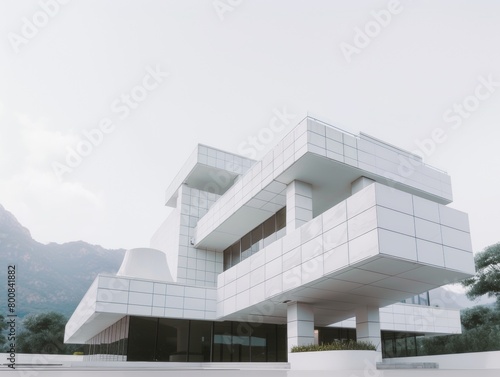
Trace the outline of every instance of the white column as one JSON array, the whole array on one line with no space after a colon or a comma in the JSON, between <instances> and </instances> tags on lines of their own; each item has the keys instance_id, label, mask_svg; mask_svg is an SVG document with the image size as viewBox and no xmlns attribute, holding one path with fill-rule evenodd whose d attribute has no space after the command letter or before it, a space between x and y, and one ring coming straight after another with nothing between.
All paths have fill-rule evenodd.
<instances>
[{"instance_id":1,"label":"white column","mask_svg":"<svg viewBox=\"0 0 500 377\"><path fill-rule=\"evenodd\" d=\"M381 340L380 327L379 308L377 307L361 307L356 309L356 333L358 341L368 341L372 343L377 347L377 351L381 351Z\"/></svg>"},{"instance_id":2,"label":"white column","mask_svg":"<svg viewBox=\"0 0 500 377\"><path fill-rule=\"evenodd\" d=\"M375 182L375 181L369 178L362 176L351 183L351 193L352 195L360 191L364 188Z\"/></svg>"},{"instance_id":3,"label":"white column","mask_svg":"<svg viewBox=\"0 0 500 377\"><path fill-rule=\"evenodd\" d=\"M286 215L287 219L286 232L288 234L313 218L312 205L312 187L310 184L300 181L295 180L287 186L286 195Z\"/></svg>"},{"instance_id":4,"label":"white column","mask_svg":"<svg viewBox=\"0 0 500 377\"><path fill-rule=\"evenodd\" d=\"M287 312L287 325L288 347L289 353L293 346L297 346L314 344L315 340L314 335L314 314L312 306L308 304L298 302L288 303Z\"/></svg>"}]
</instances>

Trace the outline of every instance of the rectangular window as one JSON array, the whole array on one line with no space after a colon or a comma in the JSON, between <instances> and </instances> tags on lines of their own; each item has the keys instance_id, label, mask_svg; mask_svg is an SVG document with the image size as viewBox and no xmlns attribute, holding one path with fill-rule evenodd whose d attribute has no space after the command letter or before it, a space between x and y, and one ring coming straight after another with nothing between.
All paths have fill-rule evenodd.
<instances>
[{"instance_id":1,"label":"rectangular window","mask_svg":"<svg viewBox=\"0 0 500 377\"><path fill-rule=\"evenodd\" d=\"M287 362L288 358L287 335L287 325L278 325L276 326L277 336L277 346L276 351L277 357L276 361L279 362Z\"/></svg>"},{"instance_id":2,"label":"rectangular window","mask_svg":"<svg viewBox=\"0 0 500 377\"><path fill-rule=\"evenodd\" d=\"M429 292L425 292L419 295L419 303L420 305L429 306Z\"/></svg>"},{"instance_id":3,"label":"rectangular window","mask_svg":"<svg viewBox=\"0 0 500 377\"><path fill-rule=\"evenodd\" d=\"M263 243L263 247L265 247L270 244L276 240L276 216L274 215L271 217L263 223L263 236L264 240Z\"/></svg>"},{"instance_id":4,"label":"rectangular window","mask_svg":"<svg viewBox=\"0 0 500 377\"><path fill-rule=\"evenodd\" d=\"M248 336L240 335L232 335L232 362L250 362L250 340ZM233 334L236 334L238 332L233 331ZM234 324L237 325L237 323Z\"/></svg>"},{"instance_id":5,"label":"rectangular window","mask_svg":"<svg viewBox=\"0 0 500 377\"><path fill-rule=\"evenodd\" d=\"M285 207L281 209L276 213L276 221L277 239L279 239L283 237L286 233L286 207Z\"/></svg>"},{"instance_id":6,"label":"rectangular window","mask_svg":"<svg viewBox=\"0 0 500 377\"><path fill-rule=\"evenodd\" d=\"M198 321L190 321L189 342L189 351L188 362L210 362L211 335L212 331L212 322Z\"/></svg>"},{"instance_id":7,"label":"rectangular window","mask_svg":"<svg viewBox=\"0 0 500 377\"><path fill-rule=\"evenodd\" d=\"M383 356L386 358L390 358L395 356L395 343L394 339L384 339L383 344Z\"/></svg>"},{"instance_id":8,"label":"rectangular window","mask_svg":"<svg viewBox=\"0 0 500 377\"><path fill-rule=\"evenodd\" d=\"M277 231L286 227L286 207L281 208L276 214L276 219Z\"/></svg>"},{"instance_id":9,"label":"rectangular window","mask_svg":"<svg viewBox=\"0 0 500 377\"><path fill-rule=\"evenodd\" d=\"M262 247L262 224L254 228L251 232L251 241L252 245L251 249L253 254L259 251Z\"/></svg>"},{"instance_id":10,"label":"rectangular window","mask_svg":"<svg viewBox=\"0 0 500 377\"><path fill-rule=\"evenodd\" d=\"M232 265L231 260L231 246L224 250L223 255L223 260L224 270L225 270L229 269Z\"/></svg>"},{"instance_id":11,"label":"rectangular window","mask_svg":"<svg viewBox=\"0 0 500 377\"><path fill-rule=\"evenodd\" d=\"M157 340L156 351L156 360L160 361L181 362L187 362L188 351L189 321L180 319L174 319L160 318L159 320Z\"/></svg>"},{"instance_id":12,"label":"rectangular window","mask_svg":"<svg viewBox=\"0 0 500 377\"><path fill-rule=\"evenodd\" d=\"M155 361L155 343L157 332L157 325L158 319L156 318L140 317L130 317L130 324L127 361Z\"/></svg>"},{"instance_id":13,"label":"rectangular window","mask_svg":"<svg viewBox=\"0 0 500 377\"><path fill-rule=\"evenodd\" d=\"M232 341L231 322L214 322L213 350L213 362L231 362Z\"/></svg>"},{"instance_id":14,"label":"rectangular window","mask_svg":"<svg viewBox=\"0 0 500 377\"><path fill-rule=\"evenodd\" d=\"M396 350L395 351L396 357L402 357L406 356L406 342L405 338L396 338L395 343Z\"/></svg>"},{"instance_id":15,"label":"rectangular window","mask_svg":"<svg viewBox=\"0 0 500 377\"><path fill-rule=\"evenodd\" d=\"M248 234L247 234L241 238L241 256L242 260L246 259L247 258L251 255L251 236L249 232Z\"/></svg>"},{"instance_id":16,"label":"rectangular window","mask_svg":"<svg viewBox=\"0 0 500 377\"><path fill-rule=\"evenodd\" d=\"M406 344L407 352L406 356L416 356L417 351L416 346L416 340L414 336L408 336L406 339Z\"/></svg>"},{"instance_id":17,"label":"rectangular window","mask_svg":"<svg viewBox=\"0 0 500 377\"><path fill-rule=\"evenodd\" d=\"M241 254L240 245L240 241L238 241L232 245L231 248L231 266L233 266L240 262L241 260Z\"/></svg>"},{"instance_id":18,"label":"rectangular window","mask_svg":"<svg viewBox=\"0 0 500 377\"><path fill-rule=\"evenodd\" d=\"M255 327L253 331L250 339L251 347L251 362L257 362L276 361L276 326L272 325L263 324L260 326Z\"/></svg>"}]
</instances>

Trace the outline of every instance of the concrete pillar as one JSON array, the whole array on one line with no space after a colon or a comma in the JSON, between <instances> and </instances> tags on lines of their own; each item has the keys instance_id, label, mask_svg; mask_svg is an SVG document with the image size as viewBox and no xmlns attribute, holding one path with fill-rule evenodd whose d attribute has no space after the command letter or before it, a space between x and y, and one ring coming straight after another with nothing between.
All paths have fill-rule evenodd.
<instances>
[{"instance_id":1,"label":"concrete pillar","mask_svg":"<svg viewBox=\"0 0 500 377\"><path fill-rule=\"evenodd\" d=\"M288 347L289 353L293 346L297 346L314 344L315 340L314 333L314 314L312 306L308 304L298 302L288 303L287 312L287 325Z\"/></svg>"},{"instance_id":2,"label":"concrete pillar","mask_svg":"<svg viewBox=\"0 0 500 377\"><path fill-rule=\"evenodd\" d=\"M358 341L368 341L372 343L377 347L377 351L381 351L381 337L380 328L379 307L361 307L356 309L356 332Z\"/></svg>"},{"instance_id":3,"label":"concrete pillar","mask_svg":"<svg viewBox=\"0 0 500 377\"><path fill-rule=\"evenodd\" d=\"M287 235L313 218L312 203L312 187L310 184L295 180L288 185L286 191L286 221L287 219L286 229Z\"/></svg>"},{"instance_id":4,"label":"concrete pillar","mask_svg":"<svg viewBox=\"0 0 500 377\"><path fill-rule=\"evenodd\" d=\"M375 182L374 180L362 176L351 183L351 193L352 195L360 191L364 188Z\"/></svg>"}]
</instances>

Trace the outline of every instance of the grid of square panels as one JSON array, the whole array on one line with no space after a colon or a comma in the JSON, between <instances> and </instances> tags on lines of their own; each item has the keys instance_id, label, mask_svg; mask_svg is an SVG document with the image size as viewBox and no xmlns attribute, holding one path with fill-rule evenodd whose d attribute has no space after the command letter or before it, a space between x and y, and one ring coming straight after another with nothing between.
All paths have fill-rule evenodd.
<instances>
[{"instance_id":1,"label":"grid of square panels","mask_svg":"<svg viewBox=\"0 0 500 377\"><path fill-rule=\"evenodd\" d=\"M246 158L242 156L226 152L210 147L203 145L198 145L191 154L169 186L166 191L166 200L168 205L173 205L172 198L183 183L185 179L198 163L216 168L227 170L227 171L239 174L244 174L254 162L253 160Z\"/></svg>"},{"instance_id":2,"label":"grid of square panels","mask_svg":"<svg viewBox=\"0 0 500 377\"><path fill-rule=\"evenodd\" d=\"M272 208L272 203L259 196L268 196L263 190L282 195L284 189L277 191L269 189L271 184L280 185L279 176L296 161L306 153L312 153L341 162L387 179L391 179L430 193L451 201L451 183L448 175L429 166L420 161L415 162L416 156L363 134L359 137L348 133L334 127L307 117L279 142L274 149L267 153L262 160L255 163L248 172L238 179L235 183L199 221L196 231L196 238L198 242L203 239L216 229L242 206L249 206L266 210L266 203L270 203L269 208L270 213L276 212L276 208ZM411 168L407 173L402 165L406 160L410 160Z\"/></svg>"},{"instance_id":3,"label":"grid of square panels","mask_svg":"<svg viewBox=\"0 0 500 377\"><path fill-rule=\"evenodd\" d=\"M458 211L380 184L374 183L253 255L221 274L218 279L218 316L228 315L274 297L284 292L304 286L354 264L358 264L356 276L338 275L338 279L353 282L350 293L362 296L375 296L385 299L397 291L408 292L408 296L426 291L442 284L443 277L435 269L456 271L460 273L474 273L474 267L467 216ZM454 235L441 245L443 252L418 242L423 239L436 237L432 227L417 234L415 225L418 220L436 220L436 212L439 216L438 228ZM403 260L400 264L374 261L363 264L368 258L382 254ZM454 257L447 260L445 249ZM417 261L421 262L421 269L414 268ZM429 259L428 254L436 253L433 259ZM460 245L454 241L460 235ZM411 261L410 268L404 262ZM465 255L461 260L457 255ZM429 265L429 271L424 269Z\"/></svg>"},{"instance_id":4,"label":"grid of square panels","mask_svg":"<svg viewBox=\"0 0 500 377\"><path fill-rule=\"evenodd\" d=\"M208 287L190 286L171 283L164 283L128 278L99 275L97 279L98 283L96 302L96 311L131 315L196 319L215 319L216 309L216 289Z\"/></svg>"},{"instance_id":5,"label":"grid of square panels","mask_svg":"<svg viewBox=\"0 0 500 377\"><path fill-rule=\"evenodd\" d=\"M455 334L461 332L460 312L456 310L409 304L397 303L380 308L380 327L382 331L416 332L446 334ZM331 325L332 327L349 328L356 328L356 319L353 317Z\"/></svg>"},{"instance_id":6,"label":"grid of square panels","mask_svg":"<svg viewBox=\"0 0 500 377\"><path fill-rule=\"evenodd\" d=\"M184 184L179 190L178 200L180 211L180 226L178 268L177 278L177 282L192 285L215 286L217 274L222 272L222 253L212 250L204 248L196 248L192 245L191 240L194 235L194 230L199 218L205 214L216 202L220 196L216 194L188 187Z\"/></svg>"}]
</instances>

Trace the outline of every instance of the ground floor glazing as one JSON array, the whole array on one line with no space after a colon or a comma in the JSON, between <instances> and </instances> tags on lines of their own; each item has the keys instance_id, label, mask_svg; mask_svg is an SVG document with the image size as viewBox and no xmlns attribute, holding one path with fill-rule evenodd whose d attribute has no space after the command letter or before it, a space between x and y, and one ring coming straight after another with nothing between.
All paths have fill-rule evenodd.
<instances>
[{"instance_id":1,"label":"ground floor glazing","mask_svg":"<svg viewBox=\"0 0 500 377\"><path fill-rule=\"evenodd\" d=\"M126 316L89 340L85 348L86 360L93 360L185 362L287 362L287 325L227 321L223 322L130 316ZM418 355L418 334L382 331L382 357L401 357ZM316 327L315 332L316 343L323 344L338 340L356 340L356 330L348 328Z\"/></svg>"}]
</instances>

